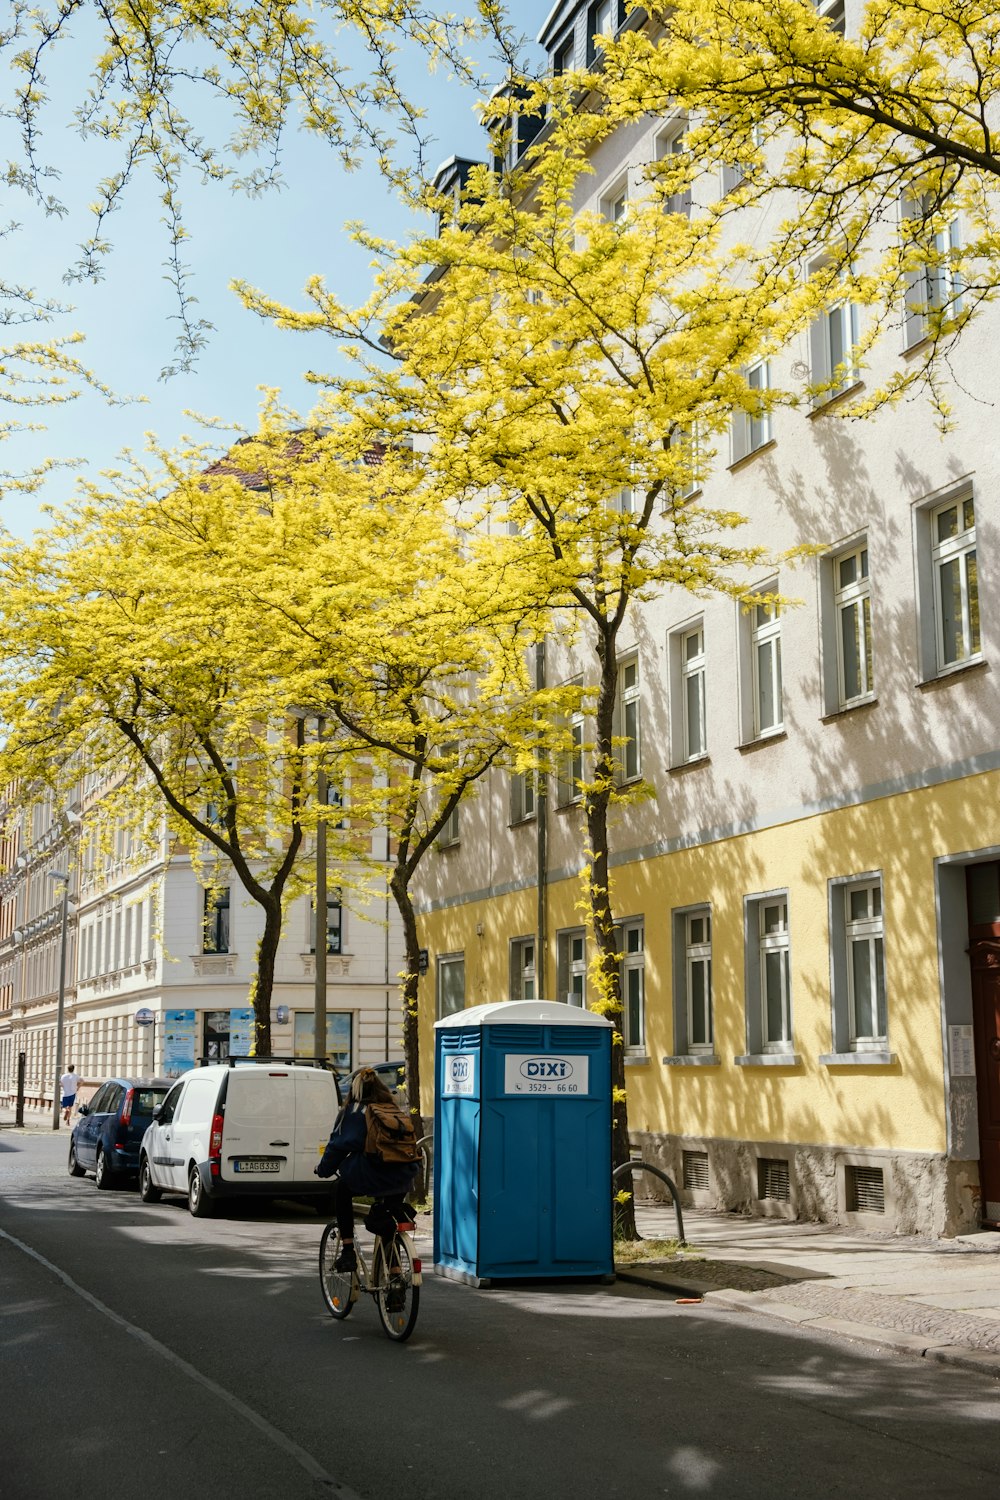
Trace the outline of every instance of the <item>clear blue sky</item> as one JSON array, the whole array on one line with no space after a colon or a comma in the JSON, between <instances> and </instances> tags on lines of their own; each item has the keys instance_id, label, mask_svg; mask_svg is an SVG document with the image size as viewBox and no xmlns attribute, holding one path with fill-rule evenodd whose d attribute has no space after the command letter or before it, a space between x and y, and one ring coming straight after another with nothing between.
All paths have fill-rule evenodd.
<instances>
[{"instance_id":1,"label":"clear blue sky","mask_svg":"<svg viewBox=\"0 0 1000 1500\"><path fill-rule=\"evenodd\" d=\"M72 313L52 328L84 332L81 360L119 394L145 395L147 404L111 408L93 393L45 414L24 414L23 420L45 420L45 433L18 436L0 446L0 469L17 472L47 456L80 457L91 473L113 464L123 447L141 450L147 429L169 444L195 428L185 409L250 425L259 402L258 386L277 385L289 403L305 412L316 395L300 377L304 369L327 370L337 364L333 342L320 335L284 334L246 312L227 286L232 278L243 278L278 298L300 305L307 277L319 272L346 301L362 301L369 286L368 256L345 235L343 224L358 218L377 233L402 239L412 226L371 161L346 174L332 149L300 132L289 140L284 161L285 190L252 200L189 176L182 196L191 237L185 251L199 315L217 325L194 373L160 382L158 373L173 358L175 298L164 276L169 246L154 185L147 177L137 181L108 227L114 244L103 283L65 285L61 277L93 225L87 209L97 181L116 164L115 153L96 142L81 142L68 122L70 107L80 98L80 53L64 50L62 67L47 68L57 106L49 115L43 155L60 167L59 195L71 210L66 219L46 218L8 193L0 219L16 219L21 228L4 241L3 276L73 305ZM440 71L431 76L415 61L406 71L411 95L426 107L436 143L429 154L435 165L453 154L480 157L486 153L471 94ZM59 504L73 491L73 474L63 470L48 480L40 497L6 496L0 504L0 524L22 536L44 522L38 507ZM514 11L522 28L534 37L545 19L546 7L517 0ZM8 155L15 144L0 133L0 144Z\"/></svg>"}]
</instances>

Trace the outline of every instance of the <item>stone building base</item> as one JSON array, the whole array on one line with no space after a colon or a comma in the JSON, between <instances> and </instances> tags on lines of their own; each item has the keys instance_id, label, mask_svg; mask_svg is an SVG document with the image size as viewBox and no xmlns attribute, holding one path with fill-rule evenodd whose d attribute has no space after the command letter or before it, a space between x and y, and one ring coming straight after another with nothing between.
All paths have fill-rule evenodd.
<instances>
[{"instance_id":1,"label":"stone building base","mask_svg":"<svg viewBox=\"0 0 1000 1500\"><path fill-rule=\"evenodd\" d=\"M978 1162L950 1160L942 1154L744 1141L635 1132L632 1138L633 1151L668 1174L677 1186L684 1206L790 1220L826 1222L902 1235L949 1237L981 1227ZM667 1189L651 1175L635 1180L641 1195L669 1199Z\"/></svg>"}]
</instances>

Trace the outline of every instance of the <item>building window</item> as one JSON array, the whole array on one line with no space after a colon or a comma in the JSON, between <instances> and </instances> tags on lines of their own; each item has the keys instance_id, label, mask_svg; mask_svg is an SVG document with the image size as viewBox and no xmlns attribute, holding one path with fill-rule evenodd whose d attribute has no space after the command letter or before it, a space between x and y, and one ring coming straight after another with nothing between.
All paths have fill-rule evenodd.
<instances>
[{"instance_id":1,"label":"building window","mask_svg":"<svg viewBox=\"0 0 1000 1500\"><path fill-rule=\"evenodd\" d=\"M706 668L703 625L699 622L694 628L685 628L673 634L668 641L668 652L671 680L671 695L675 708L672 718L672 762L678 765L704 758L707 752L706 715Z\"/></svg>"},{"instance_id":2,"label":"building window","mask_svg":"<svg viewBox=\"0 0 1000 1500\"><path fill-rule=\"evenodd\" d=\"M535 956L536 947L534 938L517 938L510 943L510 997L512 1001L537 999Z\"/></svg>"},{"instance_id":3,"label":"building window","mask_svg":"<svg viewBox=\"0 0 1000 1500\"><path fill-rule=\"evenodd\" d=\"M437 1011L439 1019L462 1010L465 1005L465 970L464 952L439 956L437 963Z\"/></svg>"},{"instance_id":4,"label":"building window","mask_svg":"<svg viewBox=\"0 0 1000 1500\"><path fill-rule=\"evenodd\" d=\"M552 54L552 66L554 75L559 76L572 70L574 62L574 37L571 32L567 37L563 39Z\"/></svg>"},{"instance_id":5,"label":"building window","mask_svg":"<svg viewBox=\"0 0 1000 1500\"><path fill-rule=\"evenodd\" d=\"M675 427L670 434L668 446L676 467L670 481L670 487L664 509L668 511L671 501L687 500L701 489L702 478L701 473L702 454L698 428L696 424L689 427Z\"/></svg>"},{"instance_id":6,"label":"building window","mask_svg":"<svg viewBox=\"0 0 1000 1500\"><path fill-rule=\"evenodd\" d=\"M832 29L842 34L845 30L845 0L813 0L816 11L829 25Z\"/></svg>"},{"instance_id":7,"label":"building window","mask_svg":"<svg viewBox=\"0 0 1000 1500\"><path fill-rule=\"evenodd\" d=\"M854 360L854 350L858 342L859 309L845 297L824 310L814 320L810 329L810 360L812 385L819 388L813 398L814 404L819 405L835 397L857 381L858 370Z\"/></svg>"},{"instance_id":8,"label":"building window","mask_svg":"<svg viewBox=\"0 0 1000 1500\"><path fill-rule=\"evenodd\" d=\"M736 463L771 442L772 428L770 413L763 404L752 404L761 399L754 393L765 393L770 387L770 375L768 361L761 361L749 367L744 374L749 393L747 409L734 411L731 432L732 462Z\"/></svg>"},{"instance_id":9,"label":"building window","mask_svg":"<svg viewBox=\"0 0 1000 1500\"><path fill-rule=\"evenodd\" d=\"M968 661L980 654L980 629L974 500L971 495L959 500L953 500L931 512L931 551L934 592L934 608L938 667L944 668Z\"/></svg>"},{"instance_id":10,"label":"building window","mask_svg":"<svg viewBox=\"0 0 1000 1500\"><path fill-rule=\"evenodd\" d=\"M842 708L869 697L874 693L870 576L868 546L863 544L833 559L833 571L838 681L837 705Z\"/></svg>"},{"instance_id":11,"label":"building window","mask_svg":"<svg viewBox=\"0 0 1000 1500\"><path fill-rule=\"evenodd\" d=\"M638 658L632 657L618 664L618 695L616 711L616 735L622 742L616 752L620 781L636 780L640 774L640 707Z\"/></svg>"},{"instance_id":12,"label":"building window","mask_svg":"<svg viewBox=\"0 0 1000 1500\"><path fill-rule=\"evenodd\" d=\"M619 182L602 198L601 211L605 219L612 223L619 223L625 216L628 202L627 181L623 179Z\"/></svg>"},{"instance_id":13,"label":"building window","mask_svg":"<svg viewBox=\"0 0 1000 1500\"><path fill-rule=\"evenodd\" d=\"M558 972L557 978L558 998L562 1002L584 1008L586 1004L587 975L586 968L586 943L585 930L581 928L558 933L557 942Z\"/></svg>"},{"instance_id":14,"label":"building window","mask_svg":"<svg viewBox=\"0 0 1000 1500\"><path fill-rule=\"evenodd\" d=\"M338 889L329 894L327 901L327 945L326 950L328 954L340 954L342 950L342 906L341 893ZM310 909L309 952L315 954L315 901L311 901Z\"/></svg>"},{"instance_id":15,"label":"building window","mask_svg":"<svg viewBox=\"0 0 1000 1500\"><path fill-rule=\"evenodd\" d=\"M557 802L560 807L568 806L580 800L583 769L584 719L582 709L576 709L569 717L567 728L570 743L569 747L560 758L557 791Z\"/></svg>"},{"instance_id":16,"label":"building window","mask_svg":"<svg viewBox=\"0 0 1000 1500\"><path fill-rule=\"evenodd\" d=\"M845 928L849 1009L849 1040L852 1048L862 1050L885 1044L887 1033L886 999L884 967L882 893L880 880L848 885L845 890Z\"/></svg>"},{"instance_id":17,"label":"building window","mask_svg":"<svg viewBox=\"0 0 1000 1500\"><path fill-rule=\"evenodd\" d=\"M230 890L228 886L223 888L205 889L203 893L203 933L202 952L208 954L230 952Z\"/></svg>"},{"instance_id":18,"label":"building window","mask_svg":"<svg viewBox=\"0 0 1000 1500\"><path fill-rule=\"evenodd\" d=\"M536 813L536 775L534 771L513 772L510 779L510 822L514 824L533 819Z\"/></svg>"},{"instance_id":19,"label":"building window","mask_svg":"<svg viewBox=\"0 0 1000 1500\"><path fill-rule=\"evenodd\" d=\"M927 258L924 264L906 274L904 338L908 349L930 334L943 321L958 315L962 309L962 280L956 257L962 245L959 221L953 220L936 232L930 234L927 221L934 213L935 205L931 195L904 199L902 209L903 217L914 224L907 238L919 246Z\"/></svg>"},{"instance_id":20,"label":"building window","mask_svg":"<svg viewBox=\"0 0 1000 1500\"><path fill-rule=\"evenodd\" d=\"M747 1045L750 1053L790 1052L792 1047L789 931L787 894L779 893L747 901Z\"/></svg>"},{"instance_id":21,"label":"building window","mask_svg":"<svg viewBox=\"0 0 1000 1500\"><path fill-rule=\"evenodd\" d=\"M588 13L588 65L593 62L601 50L602 46L601 38L614 36L619 24L620 0L598 0L590 6Z\"/></svg>"},{"instance_id":22,"label":"building window","mask_svg":"<svg viewBox=\"0 0 1000 1500\"><path fill-rule=\"evenodd\" d=\"M753 702L753 736L757 738L780 730L783 722L780 615L777 605L757 604L752 607L750 618L750 644Z\"/></svg>"},{"instance_id":23,"label":"building window","mask_svg":"<svg viewBox=\"0 0 1000 1500\"><path fill-rule=\"evenodd\" d=\"M640 918L622 923L619 932L619 943L622 956L621 963L622 1016L621 1029L626 1051L642 1051L645 1045L644 1022L644 924Z\"/></svg>"},{"instance_id":24,"label":"building window","mask_svg":"<svg viewBox=\"0 0 1000 1500\"><path fill-rule=\"evenodd\" d=\"M447 817L438 835L437 842L439 848L455 846L460 840L460 803L456 803ZM441 760L450 769L457 769L459 750L457 741L442 746Z\"/></svg>"},{"instance_id":25,"label":"building window","mask_svg":"<svg viewBox=\"0 0 1000 1500\"><path fill-rule=\"evenodd\" d=\"M662 165L662 177L669 180L671 191L663 195L662 204L665 211L689 217L691 210L691 191L690 182L685 180L686 132L686 121L673 126L658 138L656 144L656 158Z\"/></svg>"},{"instance_id":26,"label":"building window","mask_svg":"<svg viewBox=\"0 0 1000 1500\"><path fill-rule=\"evenodd\" d=\"M685 925L685 963L687 982L687 1003L688 1043L691 1051L712 1050L714 1043L712 1005L711 960L711 912L705 911L687 913Z\"/></svg>"}]
</instances>

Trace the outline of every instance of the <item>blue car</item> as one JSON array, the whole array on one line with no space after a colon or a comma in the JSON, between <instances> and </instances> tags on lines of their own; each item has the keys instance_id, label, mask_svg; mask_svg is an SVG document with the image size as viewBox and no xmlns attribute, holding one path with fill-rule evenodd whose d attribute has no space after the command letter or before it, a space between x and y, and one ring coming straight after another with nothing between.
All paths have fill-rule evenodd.
<instances>
[{"instance_id":1,"label":"blue car","mask_svg":"<svg viewBox=\"0 0 1000 1500\"><path fill-rule=\"evenodd\" d=\"M94 1172L98 1188L106 1190L127 1174L138 1174L139 1150L144 1133L152 1121L154 1107L161 1104L174 1081L162 1078L114 1078L105 1082L87 1104L79 1105L79 1119L72 1132L69 1147L68 1169L71 1176L79 1177Z\"/></svg>"}]
</instances>

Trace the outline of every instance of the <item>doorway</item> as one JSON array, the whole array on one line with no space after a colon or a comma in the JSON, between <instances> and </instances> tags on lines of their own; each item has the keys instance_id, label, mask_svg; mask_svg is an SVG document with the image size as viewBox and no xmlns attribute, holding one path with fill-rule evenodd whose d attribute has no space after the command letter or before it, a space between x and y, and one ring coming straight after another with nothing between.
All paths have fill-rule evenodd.
<instances>
[{"instance_id":1,"label":"doorway","mask_svg":"<svg viewBox=\"0 0 1000 1500\"><path fill-rule=\"evenodd\" d=\"M969 943L980 1154L980 1175L983 1226L1000 1229L1000 861L968 867L967 886L969 918Z\"/></svg>"},{"instance_id":2,"label":"doorway","mask_svg":"<svg viewBox=\"0 0 1000 1500\"><path fill-rule=\"evenodd\" d=\"M222 1011L206 1012L204 1019L203 1042L203 1055L208 1062L218 1062L227 1060L230 1054L230 1038L231 1014L228 1009Z\"/></svg>"}]
</instances>

